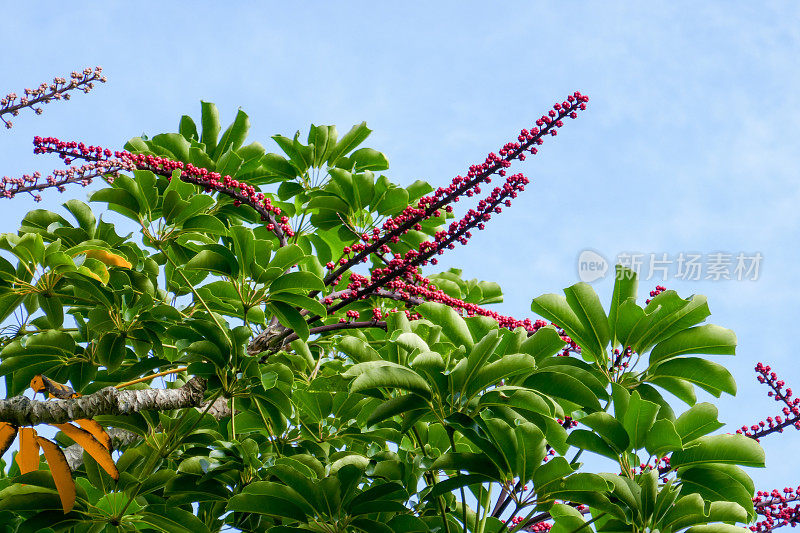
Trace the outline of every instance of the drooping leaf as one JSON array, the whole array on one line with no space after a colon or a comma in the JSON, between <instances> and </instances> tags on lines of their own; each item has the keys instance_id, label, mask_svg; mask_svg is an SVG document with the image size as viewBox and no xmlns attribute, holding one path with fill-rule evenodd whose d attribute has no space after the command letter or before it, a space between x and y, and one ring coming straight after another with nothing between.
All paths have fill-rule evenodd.
<instances>
[{"instance_id":1,"label":"drooping leaf","mask_svg":"<svg viewBox=\"0 0 800 533\"><path fill-rule=\"evenodd\" d=\"M119 479L119 472L112 458L109 450L102 444L89 432L68 423L62 424L51 424L60 430L78 444L95 459L100 466L115 480Z\"/></svg>"},{"instance_id":2,"label":"drooping leaf","mask_svg":"<svg viewBox=\"0 0 800 533\"><path fill-rule=\"evenodd\" d=\"M63 453L57 444L45 438L36 436L35 438L37 445L41 447L49 467L58 492L60 497L64 513L69 513L74 507L76 495L76 490L71 470Z\"/></svg>"},{"instance_id":3,"label":"drooping leaf","mask_svg":"<svg viewBox=\"0 0 800 533\"><path fill-rule=\"evenodd\" d=\"M734 355L736 345L736 336L731 330L710 324L691 328L681 331L657 344L650 353L650 365L654 365L671 358L689 354L717 354Z\"/></svg>"},{"instance_id":4,"label":"drooping leaf","mask_svg":"<svg viewBox=\"0 0 800 533\"><path fill-rule=\"evenodd\" d=\"M33 428L27 427L19 428L19 443L20 449L16 456L16 461L22 474L35 471L39 468L39 445L36 432Z\"/></svg>"},{"instance_id":5,"label":"drooping leaf","mask_svg":"<svg viewBox=\"0 0 800 533\"><path fill-rule=\"evenodd\" d=\"M744 466L763 467L765 459L764 449L752 439L740 434L726 435L704 436L694 440L692 445L683 450L677 451L672 454L670 464L674 468L696 465L707 463L719 463L732 464Z\"/></svg>"},{"instance_id":6,"label":"drooping leaf","mask_svg":"<svg viewBox=\"0 0 800 533\"><path fill-rule=\"evenodd\" d=\"M735 396L736 390L735 380L727 368L719 364L705 359L692 357L684 357L668 360L651 369L651 378L668 377L682 379L695 384L718 398L722 391Z\"/></svg>"},{"instance_id":7,"label":"drooping leaf","mask_svg":"<svg viewBox=\"0 0 800 533\"><path fill-rule=\"evenodd\" d=\"M5 452L11 445L14 441L18 433L17 427L7 422L0 422L0 456L2 456Z\"/></svg>"}]
</instances>

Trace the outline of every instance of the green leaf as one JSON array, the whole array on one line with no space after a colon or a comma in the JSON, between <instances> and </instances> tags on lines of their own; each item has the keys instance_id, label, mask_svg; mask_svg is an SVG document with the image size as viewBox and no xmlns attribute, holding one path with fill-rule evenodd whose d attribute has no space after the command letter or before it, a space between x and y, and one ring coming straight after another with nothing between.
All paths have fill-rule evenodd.
<instances>
[{"instance_id":1,"label":"green leaf","mask_svg":"<svg viewBox=\"0 0 800 533\"><path fill-rule=\"evenodd\" d=\"M718 412L717 408L712 404L704 402L695 405L681 415L677 420L675 424L676 431L681 438L683 442L687 443L725 426L717 420Z\"/></svg>"},{"instance_id":2,"label":"green leaf","mask_svg":"<svg viewBox=\"0 0 800 533\"><path fill-rule=\"evenodd\" d=\"M219 140L219 144L215 147L212 158L218 162L220 158L228 149L235 151L241 147L248 133L250 124L248 115L240 109L237 114L233 123L228 127Z\"/></svg>"},{"instance_id":3,"label":"green leaf","mask_svg":"<svg viewBox=\"0 0 800 533\"><path fill-rule=\"evenodd\" d=\"M753 493L752 482L745 472L736 466L727 464L708 464L680 470L679 477L683 486L682 492L699 494L705 499L716 503L729 504L734 503L741 508L742 522L748 521L748 514L751 518L755 517L754 507L752 499ZM724 508L717 507L718 516ZM702 522L712 521L711 516ZM716 517L717 521L724 517ZM688 523L684 525L694 525Z\"/></svg>"},{"instance_id":4,"label":"green leaf","mask_svg":"<svg viewBox=\"0 0 800 533\"><path fill-rule=\"evenodd\" d=\"M541 361L558 353L565 345L564 341L553 326L547 326L538 330L524 341L520 347L520 351L533 356L538 365Z\"/></svg>"},{"instance_id":5,"label":"green leaf","mask_svg":"<svg viewBox=\"0 0 800 533\"><path fill-rule=\"evenodd\" d=\"M645 309L645 316L634 328L631 332L631 344L636 352L643 353L650 347L682 330L701 322L710 314L705 297L698 295L682 300L675 291L666 291L654 297Z\"/></svg>"},{"instance_id":6,"label":"green leaf","mask_svg":"<svg viewBox=\"0 0 800 533\"><path fill-rule=\"evenodd\" d=\"M297 169L293 166L283 157L277 154L271 153L266 153L261 159L261 163L268 173L281 179L291 179L298 175Z\"/></svg>"},{"instance_id":7,"label":"green leaf","mask_svg":"<svg viewBox=\"0 0 800 533\"><path fill-rule=\"evenodd\" d=\"M216 165L216 169L223 177L228 176L236 176L242 165L242 160L237 153L231 150L226 150L218 160Z\"/></svg>"},{"instance_id":8,"label":"green leaf","mask_svg":"<svg viewBox=\"0 0 800 533\"><path fill-rule=\"evenodd\" d=\"M609 337L613 344L612 348L617 347L617 319L620 305L632 298L634 302L637 295L638 285L638 277L635 271L617 264L615 267L615 280L608 320L609 326Z\"/></svg>"},{"instance_id":9,"label":"green leaf","mask_svg":"<svg viewBox=\"0 0 800 533\"><path fill-rule=\"evenodd\" d=\"M692 442L693 445L683 450L677 451L672 454L670 465L674 468L697 465L708 463L719 463L734 464L743 466L764 467L765 455L763 449L754 440L739 434L721 435L700 437Z\"/></svg>"},{"instance_id":10,"label":"green leaf","mask_svg":"<svg viewBox=\"0 0 800 533\"><path fill-rule=\"evenodd\" d=\"M551 371L544 369L537 372L525 379L524 386L545 394L568 400L593 410L601 410L601 406L597 397L592 390L575 378L564 373Z\"/></svg>"},{"instance_id":11,"label":"green leaf","mask_svg":"<svg viewBox=\"0 0 800 533\"><path fill-rule=\"evenodd\" d=\"M125 340L122 336L115 333L106 333L100 340L97 347L97 357L100 363L107 367L111 373L120 366L127 356L127 350Z\"/></svg>"},{"instance_id":12,"label":"green leaf","mask_svg":"<svg viewBox=\"0 0 800 533\"><path fill-rule=\"evenodd\" d=\"M229 500L226 510L233 511L255 513L284 518L304 522L307 516L301 508L288 498L286 491L279 489L275 483L261 481L257 482L258 486L258 495L249 492L235 495Z\"/></svg>"},{"instance_id":13,"label":"green leaf","mask_svg":"<svg viewBox=\"0 0 800 533\"><path fill-rule=\"evenodd\" d=\"M738 527L730 524L720 523L714 523L712 524L701 525L692 527L686 530L686 533L749 533L749 529L742 527Z\"/></svg>"},{"instance_id":14,"label":"green leaf","mask_svg":"<svg viewBox=\"0 0 800 533\"><path fill-rule=\"evenodd\" d=\"M140 205L136 197L124 190L112 188L103 188L93 193L90 197L90 201L97 202L105 202L109 204L109 208L120 213L129 218L135 221L139 220Z\"/></svg>"},{"instance_id":15,"label":"green leaf","mask_svg":"<svg viewBox=\"0 0 800 533\"><path fill-rule=\"evenodd\" d=\"M592 352L598 361L605 358L605 350L610 338L608 319L597 294L591 286L584 282L581 282L565 289L566 300L580 321L592 344L583 348Z\"/></svg>"},{"instance_id":16,"label":"green leaf","mask_svg":"<svg viewBox=\"0 0 800 533\"><path fill-rule=\"evenodd\" d=\"M528 422L524 422L514 427L514 432L516 436L516 446L517 450L515 471L518 475L520 479L526 482L532 480L536 470L540 467L547 452L545 446L545 435L533 424Z\"/></svg>"},{"instance_id":17,"label":"green leaf","mask_svg":"<svg viewBox=\"0 0 800 533\"><path fill-rule=\"evenodd\" d=\"M404 367L383 365L372 368L358 376L350 386L350 392L353 393L367 391L374 389L384 388L397 389L402 390L416 394L424 398L430 398L432 391L424 378L412 370Z\"/></svg>"},{"instance_id":18,"label":"green leaf","mask_svg":"<svg viewBox=\"0 0 800 533\"><path fill-rule=\"evenodd\" d=\"M313 166L320 167L330 154L336 145L338 134L337 130L335 126L316 126L312 124L308 133L307 143L314 146L313 162Z\"/></svg>"},{"instance_id":19,"label":"green leaf","mask_svg":"<svg viewBox=\"0 0 800 533\"><path fill-rule=\"evenodd\" d=\"M182 229L185 231L192 231L208 233L213 235L226 236L228 235L228 231L224 223L214 216L202 214L191 217L182 224Z\"/></svg>"},{"instance_id":20,"label":"green leaf","mask_svg":"<svg viewBox=\"0 0 800 533\"><path fill-rule=\"evenodd\" d=\"M472 336L466 323L462 317L451 307L443 304L431 302L427 302L416 307L415 310L433 323L441 326L444 334L453 342L455 346L463 345L468 349L473 348L473 341Z\"/></svg>"},{"instance_id":21,"label":"green leaf","mask_svg":"<svg viewBox=\"0 0 800 533\"><path fill-rule=\"evenodd\" d=\"M696 396L694 386L690 383L684 380L676 378L661 377L648 380L651 384L656 385L669 392L689 405L694 405L696 402Z\"/></svg>"},{"instance_id":22,"label":"green leaf","mask_svg":"<svg viewBox=\"0 0 800 533\"><path fill-rule=\"evenodd\" d=\"M284 274L273 281L270 285L270 292L291 291L298 291L305 292L322 290L324 287L322 280L314 274L310 272L298 271L300 272L292 272Z\"/></svg>"},{"instance_id":23,"label":"green leaf","mask_svg":"<svg viewBox=\"0 0 800 533\"><path fill-rule=\"evenodd\" d=\"M355 363L361 363L367 361L377 361L381 360L380 354L375 350L365 341L357 337L351 336L346 336L339 341L338 348L352 359Z\"/></svg>"},{"instance_id":24,"label":"green leaf","mask_svg":"<svg viewBox=\"0 0 800 533\"><path fill-rule=\"evenodd\" d=\"M366 421L368 426L374 425L395 416L426 407L427 403L425 399L415 394L407 394L405 395L392 398L384 402L374 409L372 411Z\"/></svg>"},{"instance_id":25,"label":"green leaf","mask_svg":"<svg viewBox=\"0 0 800 533\"><path fill-rule=\"evenodd\" d=\"M269 267L274 267L285 271L290 267L300 262L306 255L300 247L296 243L277 249L269 263Z\"/></svg>"},{"instance_id":26,"label":"green leaf","mask_svg":"<svg viewBox=\"0 0 800 533\"><path fill-rule=\"evenodd\" d=\"M688 329L681 331L657 344L650 353L650 365L655 365L668 359L687 354L713 354L734 355L737 341L734 332L728 329L709 324Z\"/></svg>"},{"instance_id":27,"label":"green leaf","mask_svg":"<svg viewBox=\"0 0 800 533\"><path fill-rule=\"evenodd\" d=\"M535 360L530 355L524 354L509 354L504 356L500 359L480 368L471 380L469 378L465 384L466 390L466 394L470 396L475 393L497 384L502 380L515 376L531 374L535 369Z\"/></svg>"},{"instance_id":28,"label":"green leaf","mask_svg":"<svg viewBox=\"0 0 800 533\"><path fill-rule=\"evenodd\" d=\"M206 153L213 154L217 146L217 141L221 128L219 121L219 116L217 108L215 104L201 101L202 119L201 117L202 133L201 141L206 147Z\"/></svg>"},{"instance_id":29,"label":"green leaf","mask_svg":"<svg viewBox=\"0 0 800 533\"><path fill-rule=\"evenodd\" d=\"M646 435L644 444L646 451L652 455L660 456L667 452L678 450L682 449L682 441L675 428L673 422L667 419L660 419L655 422Z\"/></svg>"},{"instance_id":30,"label":"green leaf","mask_svg":"<svg viewBox=\"0 0 800 533\"><path fill-rule=\"evenodd\" d=\"M40 511L46 509L63 509L57 491L29 485L24 485L16 483L3 489L0 493L0 510L23 511Z\"/></svg>"},{"instance_id":31,"label":"green leaf","mask_svg":"<svg viewBox=\"0 0 800 533\"><path fill-rule=\"evenodd\" d=\"M591 340L592 334L586 330L581 320L576 314L568 303L566 298L560 295L554 294L546 294L533 299L530 310L551 321L565 331L567 335L579 345L592 353L592 349L597 349Z\"/></svg>"},{"instance_id":32,"label":"green leaf","mask_svg":"<svg viewBox=\"0 0 800 533\"><path fill-rule=\"evenodd\" d=\"M408 193L406 190L398 187L393 187L386 190L374 206L375 211L384 216L396 214L409 204Z\"/></svg>"},{"instance_id":33,"label":"green leaf","mask_svg":"<svg viewBox=\"0 0 800 533\"><path fill-rule=\"evenodd\" d=\"M349 153L353 150L367 138L372 131L366 126L366 121L354 126L336 143L335 147L331 150L327 160L328 166L334 166L339 158Z\"/></svg>"},{"instance_id":34,"label":"green leaf","mask_svg":"<svg viewBox=\"0 0 800 533\"><path fill-rule=\"evenodd\" d=\"M82 201L75 199L70 199L62 205L73 215L81 228L86 231L90 238L93 237L96 227L96 219L93 214L90 207Z\"/></svg>"},{"instance_id":35,"label":"green leaf","mask_svg":"<svg viewBox=\"0 0 800 533\"><path fill-rule=\"evenodd\" d=\"M433 488L423 499L429 500L458 489L464 486L496 481L492 477L482 474L460 474L437 483Z\"/></svg>"},{"instance_id":36,"label":"green leaf","mask_svg":"<svg viewBox=\"0 0 800 533\"><path fill-rule=\"evenodd\" d=\"M277 301L286 303L299 308L302 310L307 310L322 317L327 316L327 312L326 307L317 300L302 295L285 292L272 293L272 291L269 296L269 301Z\"/></svg>"},{"instance_id":37,"label":"green leaf","mask_svg":"<svg viewBox=\"0 0 800 533\"><path fill-rule=\"evenodd\" d=\"M641 399L638 391L634 391L631 397L623 420L623 424L630 438L631 444L634 450L639 449L643 446L647 433L651 428L655 422L659 407L656 403Z\"/></svg>"},{"instance_id":38,"label":"green leaf","mask_svg":"<svg viewBox=\"0 0 800 533\"><path fill-rule=\"evenodd\" d=\"M173 158L185 162L189 161L189 155L190 143L183 135L176 133L167 133L157 135L152 138L151 142L168 150L173 154Z\"/></svg>"},{"instance_id":39,"label":"green leaf","mask_svg":"<svg viewBox=\"0 0 800 533\"><path fill-rule=\"evenodd\" d=\"M571 446L590 451L607 457L615 461L619 460L619 453L614 450L605 440L591 431L579 429L575 429L569 435L566 442Z\"/></svg>"},{"instance_id":40,"label":"green leaf","mask_svg":"<svg viewBox=\"0 0 800 533\"><path fill-rule=\"evenodd\" d=\"M724 366L704 359L687 357L668 360L651 369L650 378L665 377L679 378L694 383L714 396L719 397L722 391L732 395L736 394L736 386L734 378Z\"/></svg>"},{"instance_id":41,"label":"green leaf","mask_svg":"<svg viewBox=\"0 0 800 533\"><path fill-rule=\"evenodd\" d=\"M501 476L495 464L487 458L486 454L471 452L453 452L451 451L438 456L430 467L430 470L439 471L438 470L459 472L464 471L471 474L482 474L500 480Z\"/></svg>"},{"instance_id":42,"label":"green leaf","mask_svg":"<svg viewBox=\"0 0 800 533\"><path fill-rule=\"evenodd\" d=\"M389 162L384 154L371 148L362 148L353 152L349 157L351 162L354 163L354 171L359 172L366 170L373 171L379 171L389 169Z\"/></svg>"},{"instance_id":43,"label":"green leaf","mask_svg":"<svg viewBox=\"0 0 800 533\"><path fill-rule=\"evenodd\" d=\"M218 245L206 245L203 249L188 261L184 268L188 270L198 270L209 271L234 278L238 276L239 270L239 266L234 255L225 247Z\"/></svg>"},{"instance_id":44,"label":"green leaf","mask_svg":"<svg viewBox=\"0 0 800 533\"><path fill-rule=\"evenodd\" d=\"M198 141L199 137L196 125L192 118L186 115L183 115L180 120L179 125L179 133L185 138L190 141Z\"/></svg>"},{"instance_id":45,"label":"green leaf","mask_svg":"<svg viewBox=\"0 0 800 533\"><path fill-rule=\"evenodd\" d=\"M159 531L167 532L208 533L209 529L199 518L192 513L181 508L157 504L151 504L146 507L145 510L138 513L137 518L140 521Z\"/></svg>"},{"instance_id":46,"label":"green leaf","mask_svg":"<svg viewBox=\"0 0 800 533\"><path fill-rule=\"evenodd\" d=\"M52 328L57 329L61 328L64 320L63 303L61 299L57 297L40 293L37 295L39 305L45 313Z\"/></svg>"},{"instance_id":47,"label":"green leaf","mask_svg":"<svg viewBox=\"0 0 800 533\"><path fill-rule=\"evenodd\" d=\"M624 426L615 418L609 414L604 412L595 412L577 420L593 430L620 453L628 448L630 441L628 434Z\"/></svg>"},{"instance_id":48,"label":"green leaf","mask_svg":"<svg viewBox=\"0 0 800 533\"><path fill-rule=\"evenodd\" d=\"M278 301L271 301L266 306L267 311L275 315L283 326L289 328L297 334L299 338L305 341L308 340L310 333L309 327L304 318L294 307L285 303Z\"/></svg>"}]
</instances>

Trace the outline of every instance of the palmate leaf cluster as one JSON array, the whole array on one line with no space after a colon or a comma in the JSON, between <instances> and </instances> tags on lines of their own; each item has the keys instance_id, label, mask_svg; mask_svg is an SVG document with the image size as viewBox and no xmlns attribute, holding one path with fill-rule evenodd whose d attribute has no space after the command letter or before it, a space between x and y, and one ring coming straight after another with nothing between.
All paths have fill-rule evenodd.
<instances>
[{"instance_id":1,"label":"palmate leaf cluster","mask_svg":"<svg viewBox=\"0 0 800 533\"><path fill-rule=\"evenodd\" d=\"M441 303L414 305L410 321L402 302L374 297L357 301L330 316L320 298L345 288L354 269L327 286L325 264L341 260L342 249L433 189L422 181L401 188L379 173L389 168L384 154L361 146L371 131L362 122L340 137L334 126L312 126L306 138L273 136L282 154L268 153L259 142L245 143L250 120L242 110L223 132L214 105L203 102L200 125L183 116L178 132L131 139L125 149L181 160L260 188L289 219L295 234L284 247L251 208L179 180L140 170L120 176L90 196L90 204L68 199L62 212L30 211L16 232L0 235L0 317L4 324L0 368L9 398L25 390L34 376L44 375L85 395L162 371L176 370L163 386L178 387L194 375L207 379L206 407L95 418L100 424L136 434L118 447L116 482L87 453L75 469L75 508L65 515L47 464L22 476L15 461L4 466L0 487L0 529L7 531L157 531L388 532L464 531L490 533L528 528L547 519L555 532L732 531L753 519L753 484L742 467L763 466L764 454L754 440L721 433L715 406L697 401L696 387L715 397L736 391L727 368L706 355L732 356L736 341L731 330L703 323L710 313L704 296L682 298L668 290L640 308L635 274L620 267L608 312L592 288L583 283L533 299L532 310L554 324L532 331L503 329L491 318L465 315ZM446 294L480 306L503 301L498 284L465 280L453 270L429 276ZM443 211L389 246L402 254L435 233L449 215ZM383 321L361 329L336 329L349 309L368 317L378 307ZM252 342L260 333L294 331L296 340L253 353ZM578 461L594 454L607 472L595 472ZM581 350L561 357L567 335ZM64 448L74 443L60 432L55 439ZM228 412L210 409L222 400Z\"/></svg>"}]
</instances>

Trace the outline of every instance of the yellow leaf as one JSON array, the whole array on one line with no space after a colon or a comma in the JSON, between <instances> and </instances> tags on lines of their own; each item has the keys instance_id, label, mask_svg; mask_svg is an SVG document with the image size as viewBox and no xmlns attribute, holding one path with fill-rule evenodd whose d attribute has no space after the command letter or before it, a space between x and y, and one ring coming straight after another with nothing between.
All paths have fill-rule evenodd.
<instances>
[{"instance_id":1,"label":"yellow leaf","mask_svg":"<svg viewBox=\"0 0 800 533\"><path fill-rule=\"evenodd\" d=\"M87 258L82 265L78 267L77 272L95 279L103 284L107 284L110 276L104 263L92 258Z\"/></svg>"},{"instance_id":2,"label":"yellow leaf","mask_svg":"<svg viewBox=\"0 0 800 533\"><path fill-rule=\"evenodd\" d=\"M89 419L78 419L74 421L82 428L88 432L98 440L107 450L111 451L112 447L111 439L102 426L93 420Z\"/></svg>"},{"instance_id":3,"label":"yellow leaf","mask_svg":"<svg viewBox=\"0 0 800 533\"><path fill-rule=\"evenodd\" d=\"M108 449L96 439L92 434L69 423L63 424L50 424L62 431L69 437L78 444L95 459L100 466L115 480L119 480L119 472L114 462Z\"/></svg>"},{"instance_id":4,"label":"yellow leaf","mask_svg":"<svg viewBox=\"0 0 800 533\"><path fill-rule=\"evenodd\" d=\"M17 427L11 424L3 421L0 425L0 455L1 457L10 446L13 442L17 435Z\"/></svg>"},{"instance_id":5,"label":"yellow leaf","mask_svg":"<svg viewBox=\"0 0 800 533\"><path fill-rule=\"evenodd\" d=\"M85 253L86 256L99 260L108 266L113 266L130 269L132 268L131 263L121 256L104 250L87 250Z\"/></svg>"},{"instance_id":6,"label":"yellow leaf","mask_svg":"<svg viewBox=\"0 0 800 533\"><path fill-rule=\"evenodd\" d=\"M22 474L38 470L39 464L39 446L37 442L37 436L35 430L29 427L24 427L19 430L20 444L20 449L16 456L16 461Z\"/></svg>"},{"instance_id":7,"label":"yellow leaf","mask_svg":"<svg viewBox=\"0 0 800 533\"><path fill-rule=\"evenodd\" d=\"M36 437L36 441L43 451L61 500L63 510L66 515L73 509L76 496L76 489L72 474L64 454L57 444L45 438L40 437Z\"/></svg>"}]
</instances>

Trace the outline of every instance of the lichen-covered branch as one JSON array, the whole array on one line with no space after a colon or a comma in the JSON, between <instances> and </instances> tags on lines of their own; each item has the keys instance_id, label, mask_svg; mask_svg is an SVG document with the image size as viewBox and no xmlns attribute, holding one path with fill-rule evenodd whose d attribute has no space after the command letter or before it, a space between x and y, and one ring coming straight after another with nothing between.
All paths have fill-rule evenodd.
<instances>
[{"instance_id":1,"label":"lichen-covered branch","mask_svg":"<svg viewBox=\"0 0 800 533\"><path fill-rule=\"evenodd\" d=\"M116 449L132 444L142 438L139 434L121 428L109 427L105 432L110 436L113 448ZM218 420L226 417L231 416L230 405L228 400L223 397L219 397L209 406L207 401L197 407L200 411L205 411ZM74 444L62 450L70 467L73 471L80 467L83 463L83 457L84 449L78 444Z\"/></svg>"},{"instance_id":2,"label":"lichen-covered branch","mask_svg":"<svg viewBox=\"0 0 800 533\"><path fill-rule=\"evenodd\" d=\"M107 387L95 393L77 398L64 400L35 401L23 396L19 396L0 401L0 421L7 422L19 426L30 426L42 423L62 423L78 419L91 419L100 415L124 415L149 410L156 410L160 411L201 406L206 386L204 378L194 377L180 388L169 389L119 390L113 387Z\"/></svg>"}]
</instances>

